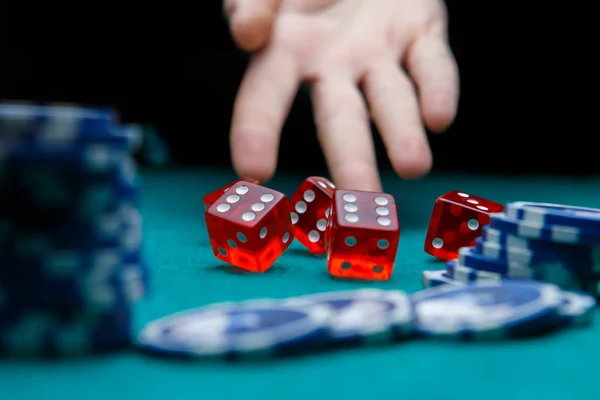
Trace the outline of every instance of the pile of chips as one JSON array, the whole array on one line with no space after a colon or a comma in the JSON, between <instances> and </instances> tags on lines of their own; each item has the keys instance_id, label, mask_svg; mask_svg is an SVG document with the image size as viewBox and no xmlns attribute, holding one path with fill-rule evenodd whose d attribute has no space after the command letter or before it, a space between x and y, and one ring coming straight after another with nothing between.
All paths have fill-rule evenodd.
<instances>
[{"instance_id":1,"label":"pile of chips","mask_svg":"<svg viewBox=\"0 0 600 400\"><path fill-rule=\"evenodd\" d=\"M483 228L483 235L477 239L474 246L459 249L459 259L448 262L445 270L423 272L423 282L426 287L444 284L464 284L478 282L518 279L531 279L553 283L566 290L575 291L595 297L599 295L600 267L600 210L573 206L526 202L514 202L506 204L504 213L492 214L488 225Z\"/></svg>"},{"instance_id":2,"label":"pile of chips","mask_svg":"<svg viewBox=\"0 0 600 400\"><path fill-rule=\"evenodd\" d=\"M142 220L138 209L140 181L131 152L136 139L125 133L112 110L83 108L74 106L49 106L0 104L0 353L43 355L56 355L100 352L118 348L128 344L131 336L132 304L144 296L148 281L148 271L141 254Z\"/></svg>"}]
</instances>

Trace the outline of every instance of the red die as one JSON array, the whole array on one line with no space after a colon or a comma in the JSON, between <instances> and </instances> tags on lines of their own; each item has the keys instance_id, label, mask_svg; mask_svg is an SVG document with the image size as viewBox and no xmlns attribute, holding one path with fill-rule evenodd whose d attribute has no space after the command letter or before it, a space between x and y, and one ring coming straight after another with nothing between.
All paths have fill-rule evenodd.
<instances>
[{"instance_id":1,"label":"red die","mask_svg":"<svg viewBox=\"0 0 600 400\"><path fill-rule=\"evenodd\" d=\"M452 191L437 198L434 206L425 241L424 248L427 253L444 260L450 260L458 258L458 250L462 247L473 246L476 238L481 236L483 226L489 224L489 214L504 211L504 205L458 191Z\"/></svg>"},{"instance_id":2,"label":"red die","mask_svg":"<svg viewBox=\"0 0 600 400\"><path fill-rule=\"evenodd\" d=\"M289 204L287 198L281 193L271 189L245 181L238 181L225 193L206 211L205 216L207 228L214 254L219 259L240 268L254 272L265 272L289 246L293 239L293 228L291 222Z\"/></svg>"},{"instance_id":3,"label":"red die","mask_svg":"<svg viewBox=\"0 0 600 400\"><path fill-rule=\"evenodd\" d=\"M312 252L318 254L325 254L324 237L332 197L335 192L335 185L325 178L321 177L308 177L300 186L291 198L290 205L292 209L291 218L294 225L294 237Z\"/></svg>"},{"instance_id":4,"label":"red die","mask_svg":"<svg viewBox=\"0 0 600 400\"><path fill-rule=\"evenodd\" d=\"M330 216L325 240L328 268L331 275L350 278L357 278L377 280L386 280L390 278L393 270L400 234L399 222L394 198L390 195L382 193L359 191L337 190L333 197Z\"/></svg>"},{"instance_id":5,"label":"red die","mask_svg":"<svg viewBox=\"0 0 600 400\"><path fill-rule=\"evenodd\" d=\"M203 201L204 209L206 210L218 199L232 186L237 183L241 181L249 182L255 184L259 184L259 181L251 178L245 178L243 179L237 180L214 191L208 194L203 197Z\"/></svg>"}]
</instances>

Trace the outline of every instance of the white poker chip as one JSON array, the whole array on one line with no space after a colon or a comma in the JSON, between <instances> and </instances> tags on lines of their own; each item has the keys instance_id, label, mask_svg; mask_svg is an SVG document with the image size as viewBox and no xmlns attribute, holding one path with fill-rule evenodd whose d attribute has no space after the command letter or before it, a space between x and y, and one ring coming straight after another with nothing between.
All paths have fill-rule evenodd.
<instances>
[{"instance_id":1,"label":"white poker chip","mask_svg":"<svg viewBox=\"0 0 600 400\"><path fill-rule=\"evenodd\" d=\"M557 204L529 202L520 201L507 203L505 211L508 217L533 223L533 224L567 226L585 230L600 232L600 209Z\"/></svg>"},{"instance_id":2,"label":"white poker chip","mask_svg":"<svg viewBox=\"0 0 600 400\"><path fill-rule=\"evenodd\" d=\"M149 323L143 328L138 337L138 345L146 351L166 355L196 357L212 357L233 358L245 356L274 356L297 352L322 344L327 337L330 312L327 307L314 307L310 309L304 309L286 307L278 300L252 300L238 303L223 303L176 313Z\"/></svg>"},{"instance_id":3,"label":"white poker chip","mask_svg":"<svg viewBox=\"0 0 600 400\"><path fill-rule=\"evenodd\" d=\"M413 294L417 319L416 332L423 336L430 337L473 339L504 339L529 334L540 328L556 323L563 300L562 292L558 286L532 281L512 281L510 282L483 282L459 287L447 285L421 291Z\"/></svg>"},{"instance_id":4,"label":"white poker chip","mask_svg":"<svg viewBox=\"0 0 600 400\"><path fill-rule=\"evenodd\" d=\"M386 342L412 334L415 320L414 308L409 296L405 293L400 291L388 291L373 289L361 289L350 291L341 291L310 295L290 299L283 304L287 306L310 310L314 307L327 307L333 311L330 320L330 334L333 340L340 341L355 341Z\"/></svg>"}]
</instances>

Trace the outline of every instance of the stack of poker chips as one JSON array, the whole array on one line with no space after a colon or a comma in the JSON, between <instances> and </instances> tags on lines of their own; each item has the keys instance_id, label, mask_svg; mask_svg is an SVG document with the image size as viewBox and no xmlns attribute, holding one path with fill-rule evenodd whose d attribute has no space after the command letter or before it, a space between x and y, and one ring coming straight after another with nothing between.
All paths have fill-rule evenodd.
<instances>
[{"instance_id":1,"label":"stack of poker chips","mask_svg":"<svg viewBox=\"0 0 600 400\"><path fill-rule=\"evenodd\" d=\"M504 213L492 214L488 225L484 227L482 236L477 239L474 246L460 249L458 259L447 262L446 270L423 272L423 282L425 286L435 286L443 284L462 284L486 281L497 281L511 279L531 279L555 284L566 290L582 292L594 296L599 296L600 266L600 209L596 209L552 204L527 202L513 202L506 205Z\"/></svg>"},{"instance_id":2,"label":"stack of poker chips","mask_svg":"<svg viewBox=\"0 0 600 400\"><path fill-rule=\"evenodd\" d=\"M48 106L0 104L0 354L58 355L102 352L124 347L130 342L133 304L144 296L148 280L148 271L141 254L142 220L138 209L140 182L131 153L134 138L123 133L113 110L84 108L73 106Z\"/></svg>"}]
</instances>

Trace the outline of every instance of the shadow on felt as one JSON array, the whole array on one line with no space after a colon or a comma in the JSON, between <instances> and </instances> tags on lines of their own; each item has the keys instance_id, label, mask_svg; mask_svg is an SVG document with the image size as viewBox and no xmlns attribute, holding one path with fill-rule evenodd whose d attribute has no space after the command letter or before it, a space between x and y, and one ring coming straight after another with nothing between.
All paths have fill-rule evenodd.
<instances>
[{"instance_id":1,"label":"shadow on felt","mask_svg":"<svg viewBox=\"0 0 600 400\"><path fill-rule=\"evenodd\" d=\"M320 255L312 253L307 249L303 248L289 248L285 253L289 255L303 257L313 259L318 259L324 257L323 255Z\"/></svg>"},{"instance_id":2,"label":"shadow on felt","mask_svg":"<svg viewBox=\"0 0 600 400\"><path fill-rule=\"evenodd\" d=\"M429 264L444 265L446 264L446 261L440 259L434 258L428 258L425 262Z\"/></svg>"},{"instance_id":3,"label":"shadow on felt","mask_svg":"<svg viewBox=\"0 0 600 400\"><path fill-rule=\"evenodd\" d=\"M225 264L214 264L207 267L206 269L212 271L221 273L225 273L235 275L245 275L254 276L280 274L284 274L288 271L288 267L279 263L276 263L270 267L267 271L257 273L239 268L231 265Z\"/></svg>"},{"instance_id":4,"label":"shadow on felt","mask_svg":"<svg viewBox=\"0 0 600 400\"><path fill-rule=\"evenodd\" d=\"M330 280L341 283L353 284L368 285L373 285L378 283L379 281L357 278L349 278L334 276L327 273L326 277Z\"/></svg>"}]
</instances>

